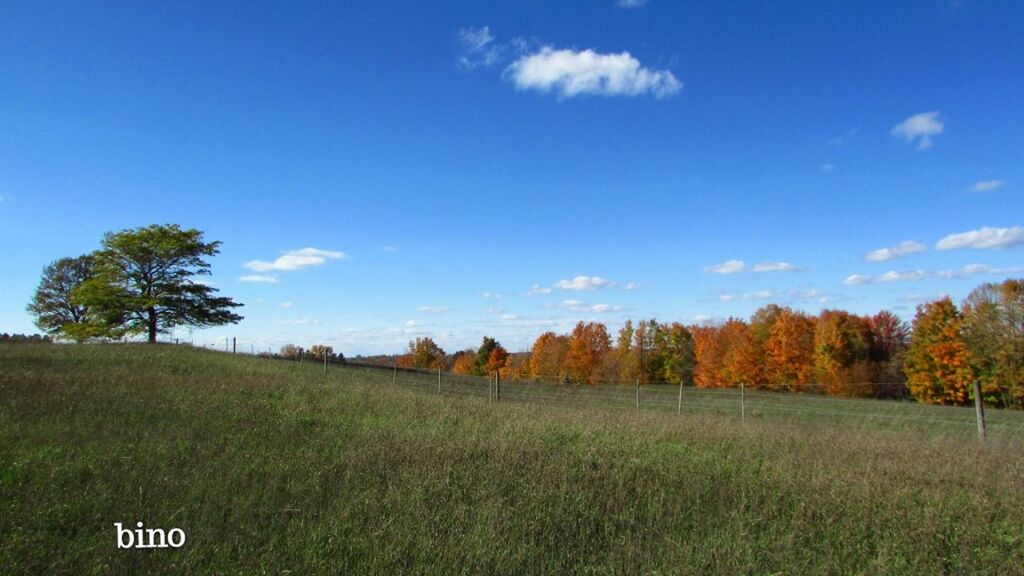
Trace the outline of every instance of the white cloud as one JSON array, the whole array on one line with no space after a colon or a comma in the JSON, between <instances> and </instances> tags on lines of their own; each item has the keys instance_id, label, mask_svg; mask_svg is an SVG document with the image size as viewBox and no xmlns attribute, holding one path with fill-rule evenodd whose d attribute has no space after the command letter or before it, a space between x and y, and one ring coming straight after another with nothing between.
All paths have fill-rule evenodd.
<instances>
[{"instance_id":1,"label":"white cloud","mask_svg":"<svg viewBox=\"0 0 1024 576\"><path fill-rule=\"evenodd\" d=\"M622 308L621 306L605 304L599 304L591 305L585 302L577 300L566 300L562 302L562 306L576 312L604 313L620 311Z\"/></svg>"},{"instance_id":2,"label":"white cloud","mask_svg":"<svg viewBox=\"0 0 1024 576\"><path fill-rule=\"evenodd\" d=\"M624 290L630 291L638 289L641 287L641 284L636 282L627 282L623 287Z\"/></svg>"},{"instance_id":3,"label":"white cloud","mask_svg":"<svg viewBox=\"0 0 1024 576\"><path fill-rule=\"evenodd\" d=\"M1005 180L988 180L986 181L980 181L975 183L971 188L972 191L977 192L985 192L997 189L1005 186L1006 182Z\"/></svg>"},{"instance_id":4,"label":"white cloud","mask_svg":"<svg viewBox=\"0 0 1024 576\"><path fill-rule=\"evenodd\" d=\"M877 262L890 260L896 258L900 258L910 254L924 252L926 249L925 245L914 241L903 241L897 245L871 251L864 256L867 261Z\"/></svg>"},{"instance_id":5,"label":"white cloud","mask_svg":"<svg viewBox=\"0 0 1024 576\"><path fill-rule=\"evenodd\" d=\"M776 293L769 290L758 291L745 293L728 293L719 295L719 300L723 302L748 301L759 300L767 300L776 297Z\"/></svg>"},{"instance_id":6,"label":"white cloud","mask_svg":"<svg viewBox=\"0 0 1024 576\"><path fill-rule=\"evenodd\" d=\"M601 54L589 49L580 51L569 49L556 49L546 46L534 53L522 56L511 64L504 72L520 90L537 90L545 93L555 91L561 99L584 95L619 96L636 96L651 93L657 98L670 96L680 91L682 84L669 70L653 70L642 67L639 61L627 52L616 54Z\"/></svg>"},{"instance_id":7,"label":"white cloud","mask_svg":"<svg viewBox=\"0 0 1024 576\"><path fill-rule=\"evenodd\" d=\"M413 328L418 326L419 324L414 320L408 320L405 324L406 329L407 328Z\"/></svg>"},{"instance_id":8,"label":"white cloud","mask_svg":"<svg viewBox=\"0 0 1024 576\"><path fill-rule=\"evenodd\" d=\"M890 271L876 277L874 281L881 282L908 281L917 281L928 277L929 273L923 270L917 269L916 270Z\"/></svg>"},{"instance_id":9,"label":"white cloud","mask_svg":"<svg viewBox=\"0 0 1024 576\"><path fill-rule=\"evenodd\" d=\"M1017 245L1024 244L1024 227L1017 226L1009 228L982 227L981 229L948 235L936 244L936 249L943 250L963 249L967 248L978 249L1001 249Z\"/></svg>"},{"instance_id":10,"label":"white cloud","mask_svg":"<svg viewBox=\"0 0 1024 576\"><path fill-rule=\"evenodd\" d=\"M980 274L1014 274L1024 271L1024 267L997 268L982 264L970 264L958 269L934 271L927 271L919 269L897 271L893 270L877 276L853 274L844 280L844 284L853 285L860 285L876 283L883 283L905 281L917 281L929 278L944 279L954 279L965 278Z\"/></svg>"},{"instance_id":11,"label":"white cloud","mask_svg":"<svg viewBox=\"0 0 1024 576\"><path fill-rule=\"evenodd\" d=\"M278 281L277 277L272 275L251 274L239 277L238 280L243 282L258 283L277 283Z\"/></svg>"},{"instance_id":12,"label":"white cloud","mask_svg":"<svg viewBox=\"0 0 1024 576\"><path fill-rule=\"evenodd\" d=\"M549 294L552 292L552 288L548 287L543 287L538 284L534 284L525 294L527 296L540 295L545 294Z\"/></svg>"},{"instance_id":13,"label":"white cloud","mask_svg":"<svg viewBox=\"0 0 1024 576\"><path fill-rule=\"evenodd\" d=\"M906 119L892 128L891 134L896 137L900 137L909 142L917 141L917 150L929 149L933 144L932 138L942 133L945 125L938 119L939 111L933 111L916 114Z\"/></svg>"},{"instance_id":14,"label":"white cloud","mask_svg":"<svg viewBox=\"0 0 1024 576\"><path fill-rule=\"evenodd\" d=\"M293 305L293 303L289 301L286 301L279 303L279 307L284 308L291 308Z\"/></svg>"},{"instance_id":15,"label":"white cloud","mask_svg":"<svg viewBox=\"0 0 1024 576\"><path fill-rule=\"evenodd\" d=\"M730 260L725 262L711 266L705 267L705 271L718 274L733 274L741 272L745 269L746 265L742 260Z\"/></svg>"},{"instance_id":16,"label":"white cloud","mask_svg":"<svg viewBox=\"0 0 1024 576\"><path fill-rule=\"evenodd\" d=\"M579 275L570 280L563 279L555 283L554 287L563 290L579 291L600 289L612 286L613 284L610 280L597 276L591 276Z\"/></svg>"},{"instance_id":17,"label":"white cloud","mask_svg":"<svg viewBox=\"0 0 1024 576\"><path fill-rule=\"evenodd\" d=\"M641 7L647 4L649 0L616 0L616 6L620 8L636 8Z\"/></svg>"},{"instance_id":18,"label":"white cloud","mask_svg":"<svg viewBox=\"0 0 1024 576\"><path fill-rule=\"evenodd\" d=\"M299 250L288 251L272 262L257 260L246 262L243 266L257 272L264 272L272 270L291 271L325 264L329 260L347 259L348 257L344 252L324 250L313 248L304 248Z\"/></svg>"},{"instance_id":19,"label":"white cloud","mask_svg":"<svg viewBox=\"0 0 1024 576\"><path fill-rule=\"evenodd\" d=\"M386 245L381 248L381 250L387 253L393 253L398 251L399 250L397 247L390 245Z\"/></svg>"},{"instance_id":20,"label":"white cloud","mask_svg":"<svg viewBox=\"0 0 1024 576\"><path fill-rule=\"evenodd\" d=\"M446 306L419 306L417 310L421 312L432 313L445 313L450 309Z\"/></svg>"},{"instance_id":21,"label":"white cloud","mask_svg":"<svg viewBox=\"0 0 1024 576\"><path fill-rule=\"evenodd\" d=\"M778 262L769 261L756 264L753 269L754 272L764 272L787 271L794 271L798 269L795 266L787 262Z\"/></svg>"},{"instance_id":22,"label":"white cloud","mask_svg":"<svg viewBox=\"0 0 1024 576\"><path fill-rule=\"evenodd\" d=\"M480 294L480 296L485 299L501 299L502 297L503 296L499 293L488 292L484 292Z\"/></svg>"}]
</instances>

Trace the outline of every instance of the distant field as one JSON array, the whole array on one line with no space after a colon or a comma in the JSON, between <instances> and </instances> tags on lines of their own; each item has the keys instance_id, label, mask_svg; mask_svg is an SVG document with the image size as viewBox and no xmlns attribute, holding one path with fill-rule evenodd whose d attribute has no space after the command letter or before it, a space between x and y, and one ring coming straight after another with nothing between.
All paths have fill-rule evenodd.
<instances>
[{"instance_id":1,"label":"distant field","mask_svg":"<svg viewBox=\"0 0 1024 576\"><path fill-rule=\"evenodd\" d=\"M166 346L10 346L0 346L0 574L221 573L362 574L424 573L897 574L1024 574L1024 414L989 411L990 442L982 448L975 441L973 410L900 403L747 392L745 420L741 422L738 391L684 390L681 415L676 388L642 388L639 412L631 388L580 389L503 382L500 403L489 402L486 381L442 376L440 394L436 375L336 367L324 375L322 367ZM182 528L189 538L181 549L117 550L113 524L141 522L152 528Z\"/></svg>"}]
</instances>

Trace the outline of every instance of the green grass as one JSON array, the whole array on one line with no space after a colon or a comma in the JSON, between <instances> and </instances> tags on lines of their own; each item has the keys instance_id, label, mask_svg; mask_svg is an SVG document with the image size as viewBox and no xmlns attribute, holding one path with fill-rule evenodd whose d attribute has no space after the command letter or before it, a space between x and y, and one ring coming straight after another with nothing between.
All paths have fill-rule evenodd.
<instances>
[{"instance_id":1,"label":"green grass","mask_svg":"<svg viewBox=\"0 0 1024 576\"><path fill-rule=\"evenodd\" d=\"M363 574L428 573L882 574L1024 574L1024 461L1020 414L988 413L998 424L984 449L973 438L971 411L896 403L753 394L743 425L730 392L685 391L690 407L679 417L672 390L642 390L649 403L635 414L627 390L598 390L623 397L609 398L556 388L503 385L503 403L488 403L485 386L446 379L443 394L436 394L436 377L403 375L394 387L387 372L296 364L164 346L0 346L0 574L220 573ZM141 521L149 527L183 528L189 540L181 550L117 550L113 524ZM858 417L829 413L874 410L908 418ZM564 394L557 402L539 402L525 394ZM803 412L768 408L771 402Z\"/></svg>"}]
</instances>

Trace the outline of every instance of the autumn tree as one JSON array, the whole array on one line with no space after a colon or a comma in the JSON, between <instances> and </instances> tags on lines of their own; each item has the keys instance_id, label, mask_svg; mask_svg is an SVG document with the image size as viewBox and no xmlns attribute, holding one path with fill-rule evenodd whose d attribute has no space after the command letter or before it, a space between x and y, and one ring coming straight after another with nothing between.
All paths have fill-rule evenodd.
<instances>
[{"instance_id":1,"label":"autumn tree","mask_svg":"<svg viewBox=\"0 0 1024 576\"><path fill-rule=\"evenodd\" d=\"M781 308L776 313L764 345L764 376L767 386L774 390L797 390L805 388L812 380L814 364L814 319L801 312L797 312L787 308Z\"/></svg>"},{"instance_id":2,"label":"autumn tree","mask_svg":"<svg viewBox=\"0 0 1024 576\"><path fill-rule=\"evenodd\" d=\"M280 356L286 359L293 360L299 359L303 353L303 349L301 347L291 344L286 345L282 346L279 352Z\"/></svg>"},{"instance_id":3,"label":"autumn tree","mask_svg":"<svg viewBox=\"0 0 1024 576\"><path fill-rule=\"evenodd\" d=\"M565 374L563 370L569 347L569 338L563 335L557 335L550 331L542 334L537 338L532 347L530 357L530 370L533 377L549 382L556 383L561 382Z\"/></svg>"},{"instance_id":4,"label":"autumn tree","mask_svg":"<svg viewBox=\"0 0 1024 576\"><path fill-rule=\"evenodd\" d=\"M971 366L982 387L983 397L987 403L999 406L1024 405L1024 280L1009 279L1000 284L986 283L973 290L962 304L963 334Z\"/></svg>"},{"instance_id":5,"label":"autumn tree","mask_svg":"<svg viewBox=\"0 0 1024 576\"><path fill-rule=\"evenodd\" d=\"M640 321L634 331L632 352L637 372L641 381L645 383L657 379L656 375L660 368L657 364L657 358L653 357L657 343L658 331L660 327L654 318Z\"/></svg>"},{"instance_id":6,"label":"autumn tree","mask_svg":"<svg viewBox=\"0 0 1024 576\"><path fill-rule=\"evenodd\" d=\"M910 390L914 397L924 403L961 405L967 403L969 397L969 385L973 377L966 346L962 333L963 320L960 313L950 299L946 298L918 306L913 323L913 332L904 367Z\"/></svg>"},{"instance_id":7,"label":"autumn tree","mask_svg":"<svg viewBox=\"0 0 1024 576\"><path fill-rule=\"evenodd\" d=\"M732 376L738 383L742 382L749 386L756 388L764 387L767 383L766 360L767 353L766 345L770 337L775 323L783 309L773 303L756 310L742 335L742 340L739 344L729 363L729 369Z\"/></svg>"},{"instance_id":8,"label":"autumn tree","mask_svg":"<svg viewBox=\"0 0 1024 576\"><path fill-rule=\"evenodd\" d=\"M484 367L487 374L500 373L504 369L509 358L509 354L505 348L500 345L500 343L495 342L494 346L490 351L487 362Z\"/></svg>"},{"instance_id":9,"label":"autumn tree","mask_svg":"<svg viewBox=\"0 0 1024 576\"><path fill-rule=\"evenodd\" d=\"M457 374L470 375L476 374L476 350L468 349L455 353L452 371Z\"/></svg>"},{"instance_id":10,"label":"autumn tree","mask_svg":"<svg viewBox=\"0 0 1024 576\"><path fill-rule=\"evenodd\" d=\"M55 336L59 335L77 341L81 341L104 334L103 326L94 315L89 315L89 308L81 302L73 298L73 293L85 282L93 277L95 273L94 258L90 255L85 255L75 258L62 258L46 266L43 270L42 278L27 309L35 318L35 324L46 333Z\"/></svg>"},{"instance_id":11,"label":"autumn tree","mask_svg":"<svg viewBox=\"0 0 1024 576\"><path fill-rule=\"evenodd\" d=\"M409 366L415 368L436 370L437 369L443 369L445 360L445 352L429 337L418 337L409 342L407 356Z\"/></svg>"},{"instance_id":12,"label":"autumn tree","mask_svg":"<svg viewBox=\"0 0 1024 576\"><path fill-rule=\"evenodd\" d=\"M881 397L905 397L909 392L906 387L906 376L903 369L903 364L910 337L910 327L896 315L886 310L882 310L869 318L868 323L871 335L869 355L872 368L872 380L876 385L875 395Z\"/></svg>"},{"instance_id":13,"label":"autumn tree","mask_svg":"<svg viewBox=\"0 0 1024 576\"><path fill-rule=\"evenodd\" d=\"M94 252L95 274L74 291L73 300L93 311L104 324L104 335L145 334L149 343L155 343L158 334L179 326L208 327L236 323L243 319L231 310L242 305L226 297L215 296L217 289L195 278L210 275L210 265L206 259L219 253L220 242L203 242L203 232L195 229L183 229L176 225L153 225L146 227L105 234L100 251Z\"/></svg>"},{"instance_id":14,"label":"autumn tree","mask_svg":"<svg viewBox=\"0 0 1024 576\"><path fill-rule=\"evenodd\" d=\"M828 393L833 395L868 396L872 393L870 368L871 332L868 321L849 312L838 310L823 310L818 319L814 331L814 372L819 383L824 385Z\"/></svg>"},{"instance_id":15,"label":"autumn tree","mask_svg":"<svg viewBox=\"0 0 1024 576\"><path fill-rule=\"evenodd\" d=\"M312 346L309 350L308 353L311 358L318 361L323 361L325 357L329 360L333 360L335 357L333 347L324 345L317 344Z\"/></svg>"},{"instance_id":16,"label":"autumn tree","mask_svg":"<svg viewBox=\"0 0 1024 576\"><path fill-rule=\"evenodd\" d=\"M675 383L680 382L687 384L692 384L695 370L695 345L693 335L685 326L679 323L660 326L656 334L654 357L655 361L651 363L657 367L657 371L653 375L655 380Z\"/></svg>"},{"instance_id":17,"label":"autumn tree","mask_svg":"<svg viewBox=\"0 0 1024 576\"><path fill-rule=\"evenodd\" d=\"M570 378L577 384L597 384L600 378L600 366L604 355L608 354L611 348L611 342L605 326L601 323L593 322L584 323L578 322L569 338L569 343L566 364Z\"/></svg>"},{"instance_id":18,"label":"autumn tree","mask_svg":"<svg viewBox=\"0 0 1024 576\"><path fill-rule=\"evenodd\" d=\"M631 320L627 320L619 331L614 352L617 363L617 379L621 381L630 382L639 377L639 358L636 347L634 345L634 328Z\"/></svg>"},{"instance_id":19,"label":"autumn tree","mask_svg":"<svg viewBox=\"0 0 1024 576\"><path fill-rule=\"evenodd\" d=\"M496 339L484 336L481 345L478 349L476 354L475 369L475 374L482 376L489 374L493 372L488 370L488 364L491 358L491 352L500 345Z\"/></svg>"}]
</instances>

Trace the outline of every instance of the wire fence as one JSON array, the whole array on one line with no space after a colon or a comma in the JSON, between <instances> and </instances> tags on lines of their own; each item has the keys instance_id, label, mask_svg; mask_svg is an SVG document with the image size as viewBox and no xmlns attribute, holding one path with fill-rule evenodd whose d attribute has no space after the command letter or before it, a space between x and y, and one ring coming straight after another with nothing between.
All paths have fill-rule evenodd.
<instances>
[{"instance_id":1,"label":"wire fence","mask_svg":"<svg viewBox=\"0 0 1024 576\"><path fill-rule=\"evenodd\" d=\"M734 418L741 422L767 420L831 422L868 428L916 430L926 433L972 434L978 426L979 415L970 407L926 405L905 399L850 398L824 395L828 387L820 385L803 386L789 392L753 390L743 386L732 388L703 388L669 383L609 382L579 385L518 379L506 380L495 376L485 377L378 364L364 364L328 359L288 359L277 356L269 356L276 359L306 364L325 371L340 372L374 384L389 385L446 397L468 397L485 398L490 402L522 403L590 410L632 410L637 412L685 415L698 414ZM981 417L988 430L1002 437L1024 438L1024 412L997 409ZM895 387L903 384L872 384L860 387Z\"/></svg>"}]
</instances>

